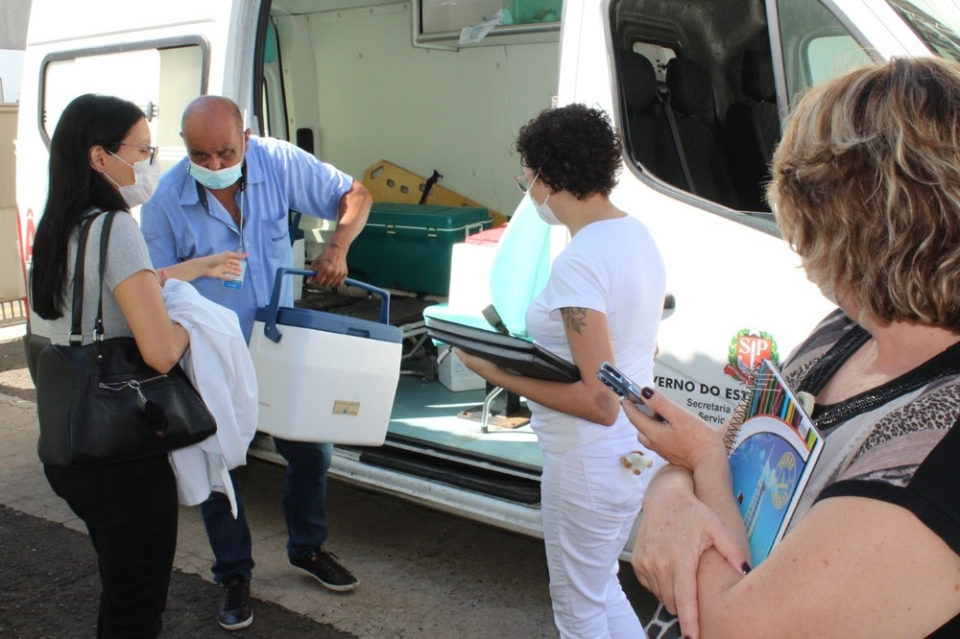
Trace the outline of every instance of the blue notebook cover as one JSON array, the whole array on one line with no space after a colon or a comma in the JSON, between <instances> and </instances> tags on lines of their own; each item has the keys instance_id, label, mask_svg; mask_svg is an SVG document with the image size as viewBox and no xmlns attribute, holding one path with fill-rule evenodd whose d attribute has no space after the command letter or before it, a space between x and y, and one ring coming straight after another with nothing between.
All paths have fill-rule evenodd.
<instances>
[{"instance_id":1,"label":"blue notebook cover","mask_svg":"<svg viewBox=\"0 0 960 639\"><path fill-rule=\"evenodd\" d=\"M769 360L764 360L752 393L746 416L731 449L729 458L732 474L734 495L746 526L753 567L762 562L783 535L823 446L822 436Z\"/></svg>"}]
</instances>

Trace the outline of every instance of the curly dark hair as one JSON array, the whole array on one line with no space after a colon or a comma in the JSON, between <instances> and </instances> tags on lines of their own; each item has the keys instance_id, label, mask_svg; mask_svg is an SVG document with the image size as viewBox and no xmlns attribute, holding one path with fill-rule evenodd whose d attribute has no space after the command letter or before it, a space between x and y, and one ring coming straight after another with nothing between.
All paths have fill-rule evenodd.
<instances>
[{"instance_id":1,"label":"curly dark hair","mask_svg":"<svg viewBox=\"0 0 960 639\"><path fill-rule=\"evenodd\" d=\"M608 195L616 184L621 165L622 146L618 133L614 130L606 113L599 109L589 108L582 104L572 104L543 111L520 129L515 147L520 154L523 164L536 174L539 180L555 191L567 190L580 200L597 193Z\"/></svg>"}]
</instances>

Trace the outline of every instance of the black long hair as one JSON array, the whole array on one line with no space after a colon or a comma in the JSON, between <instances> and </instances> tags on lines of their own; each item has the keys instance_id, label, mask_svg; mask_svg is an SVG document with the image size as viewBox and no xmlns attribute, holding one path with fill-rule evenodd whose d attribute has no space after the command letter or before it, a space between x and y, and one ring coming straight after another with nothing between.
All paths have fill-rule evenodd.
<instances>
[{"instance_id":1,"label":"black long hair","mask_svg":"<svg viewBox=\"0 0 960 639\"><path fill-rule=\"evenodd\" d=\"M50 144L49 181L46 204L34 238L31 280L31 307L44 320L62 317L66 282L68 240L84 213L93 207L108 211L129 209L118 190L90 165L89 150L96 145L115 153L131 128L145 116L142 110L133 103L113 96L86 94L76 98L65 108L55 129Z\"/></svg>"}]
</instances>

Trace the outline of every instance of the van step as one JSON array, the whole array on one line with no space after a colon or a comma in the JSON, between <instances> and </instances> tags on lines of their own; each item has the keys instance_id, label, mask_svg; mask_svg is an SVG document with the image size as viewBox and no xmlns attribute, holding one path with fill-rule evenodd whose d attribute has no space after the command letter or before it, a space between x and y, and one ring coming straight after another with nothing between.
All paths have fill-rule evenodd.
<instances>
[{"instance_id":1,"label":"van step","mask_svg":"<svg viewBox=\"0 0 960 639\"><path fill-rule=\"evenodd\" d=\"M358 456L361 462L376 466L388 468L510 501L527 505L534 505L540 502L540 484L538 479L527 479L510 474L479 468L475 466L408 451L391 448L364 451Z\"/></svg>"}]
</instances>

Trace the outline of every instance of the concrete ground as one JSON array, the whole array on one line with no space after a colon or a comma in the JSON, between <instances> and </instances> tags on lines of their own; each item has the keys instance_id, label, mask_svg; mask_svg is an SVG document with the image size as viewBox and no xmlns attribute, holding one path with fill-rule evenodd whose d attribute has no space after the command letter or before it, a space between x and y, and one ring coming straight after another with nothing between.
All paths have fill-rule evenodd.
<instances>
[{"instance_id":1,"label":"concrete ground","mask_svg":"<svg viewBox=\"0 0 960 639\"><path fill-rule=\"evenodd\" d=\"M542 542L415 506L396 498L366 492L333 480L328 490L328 514L332 530L327 546L360 578L360 587L352 594L330 593L287 565L285 549L286 536L280 499L282 468L254 459L243 471L241 480L254 542L255 569L251 595L263 601L255 604L255 624L244 636L384 637L529 638L556 636L551 614ZM0 504L7 507L0 515L0 544L18 544L3 532L14 523L33 530L35 524L55 523L83 534L83 524L49 488L35 452L37 430L33 388L23 362L20 326L0 328ZM177 573L172 587L165 636L226 636L213 621L219 589L210 582L209 568L212 558L197 508L181 507L176 565ZM623 566L622 579L629 596L643 618L652 611L652 597L638 585L628 566ZM0 636L14 611L9 605L11 584L0 582ZM83 609L95 621L96 573L88 576L91 610ZM185 616L197 616L197 625L176 629ZM60 535L48 526L24 535ZM21 630L11 636L61 636L57 632L32 634ZM0 548L0 568L10 568L7 552ZM68 536L79 548L90 543L75 534ZM91 632L77 632L74 636L90 636ZM38 552L38 564L47 556Z\"/></svg>"}]
</instances>

